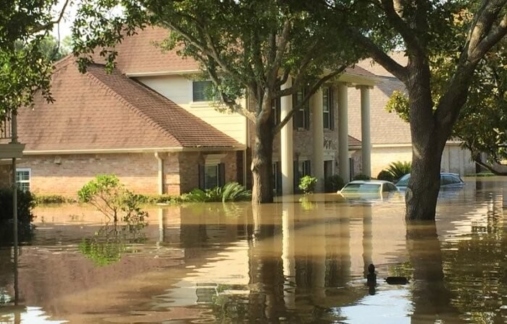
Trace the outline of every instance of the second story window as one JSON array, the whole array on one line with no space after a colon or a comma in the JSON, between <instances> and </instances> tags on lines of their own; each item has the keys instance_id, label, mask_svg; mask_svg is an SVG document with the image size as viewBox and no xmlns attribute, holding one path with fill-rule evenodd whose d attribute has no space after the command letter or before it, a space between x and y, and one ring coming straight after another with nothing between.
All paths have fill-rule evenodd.
<instances>
[{"instance_id":1,"label":"second story window","mask_svg":"<svg viewBox=\"0 0 507 324\"><path fill-rule=\"evenodd\" d=\"M293 124L295 129L304 129L308 130L310 127L310 120L309 105L308 100L305 104L298 108L298 110L294 113L293 118ZM294 95L293 100L293 107L298 107L302 103L304 98L306 95L306 89L297 91Z\"/></svg>"},{"instance_id":2,"label":"second story window","mask_svg":"<svg viewBox=\"0 0 507 324\"><path fill-rule=\"evenodd\" d=\"M210 81L193 81L192 86L192 98L193 102L196 102L211 101L212 99L211 91L212 87L212 82Z\"/></svg>"},{"instance_id":3,"label":"second story window","mask_svg":"<svg viewBox=\"0 0 507 324\"><path fill-rule=\"evenodd\" d=\"M273 120L273 124L276 125L281 122L280 118L281 108L281 102L280 98L278 98L272 100L272 108Z\"/></svg>"},{"instance_id":4,"label":"second story window","mask_svg":"<svg viewBox=\"0 0 507 324\"><path fill-rule=\"evenodd\" d=\"M334 128L334 121L333 108L332 110L333 105L332 90L330 87L325 87L322 89L322 93L323 115L323 125L324 129L333 130Z\"/></svg>"}]
</instances>

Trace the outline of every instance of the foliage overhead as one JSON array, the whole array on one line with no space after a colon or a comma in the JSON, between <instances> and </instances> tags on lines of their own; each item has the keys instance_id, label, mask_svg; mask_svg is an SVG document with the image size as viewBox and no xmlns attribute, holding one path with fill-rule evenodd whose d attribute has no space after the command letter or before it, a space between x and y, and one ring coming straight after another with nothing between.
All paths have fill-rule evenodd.
<instances>
[{"instance_id":1,"label":"foliage overhead","mask_svg":"<svg viewBox=\"0 0 507 324\"><path fill-rule=\"evenodd\" d=\"M3 0L0 9L0 95L0 117L11 111L15 111L19 107L31 105L35 93L40 91L48 101L52 101L50 90L50 79L52 71L52 62L45 54L44 46L52 29L61 19L70 0L66 0L55 18L55 10L57 6L57 2L53 0L41 0L37 1L23 0Z\"/></svg>"},{"instance_id":2,"label":"foliage overhead","mask_svg":"<svg viewBox=\"0 0 507 324\"><path fill-rule=\"evenodd\" d=\"M114 46L124 38L149 25L161 26L168 29L167 38L156 42L161 50L175 50L183 57L190 57L200 63L204 78L212 80L214 86L215 96L221 100L221 108L242 113L254 121L258 119L266 120L271 117L272 99L292 94L304 87L308 87L305 101L318 89L319 85L341 73L347 65L356 61L358 57L352 46L347 46L346 39L339 40L339 35L330 33L316 17L301 13L294 12L282 2L266 0L254 1L243 1L185 0L181 1L131 0L116 1L106 0L82 0L73 28L75 43L74 52L79 55L82 69L92 61L95 50L105 57L109 68L113 67L116 54ZM244 96L247 89L256 104L247 108L240 105L237 99ZM294 87L284 90L280 89L291 75Z\"/></svg>"}]
</instances>

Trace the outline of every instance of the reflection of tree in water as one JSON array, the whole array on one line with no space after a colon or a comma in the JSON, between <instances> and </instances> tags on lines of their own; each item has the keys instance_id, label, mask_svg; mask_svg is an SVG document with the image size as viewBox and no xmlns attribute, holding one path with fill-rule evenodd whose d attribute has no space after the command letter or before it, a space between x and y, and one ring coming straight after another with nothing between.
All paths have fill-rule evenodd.
<instances>
[{"instance_id":1,"label":"reflection of tree in water","mask_svg":"<svg viewBox=\"0 0 507 324\"><path fill-rule=\"evenodd\" d=\"M97 265L104 266L119 261L122 255L127 252L129 244L141 242L146 239L145 235L141 231L147 224L144 215L140 217L134 217L125 219L102 226L92 237L84 238L79 245L79 251L92 260Z\"/></svg>"},{"instance_id":2,"label":"reflection of tree in water","mask_svg":"<svg viewBox=\"0 0 507 324\"><path fill-rule=\"evenodd\" d=\"M486 216L486 222L472 225L472 232L458 241L446 242L443 250L445 263L446 275L450 288L455 294L452 302L469 321L480 323L495 323L500 322L504 323L507 319L507 312L502 306L506 304L507 290L507 245L506 225L502 220L502 206L498 208L490 208Z\"/></svg>"}]
</instances>

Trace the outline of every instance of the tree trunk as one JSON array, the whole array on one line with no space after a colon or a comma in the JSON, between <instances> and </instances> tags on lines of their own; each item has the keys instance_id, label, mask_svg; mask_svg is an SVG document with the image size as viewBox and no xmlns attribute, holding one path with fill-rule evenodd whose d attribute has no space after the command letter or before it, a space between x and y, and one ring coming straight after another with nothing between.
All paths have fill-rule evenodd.
<instances>
[{"instance_id":1,"label":"tree trunk","mask_svg":"<svg viewBox=\"0 0 507 324\"><path fill-rule=\"evenodd\" d=\"M443 130L433 112L433 102L429 82L430 78L429 73L429 68L422 63L418 67L416 62L412 67L411 76L407 85L407 89L409 94L410 114L410 124L412 140L412 164L411 177L406 192L406 220L435 220L436 207L439 189L440 189L440 169L442 153L450 130Z\"/></svg>"},{"instance_id":2,"label":"tree trunk","mask_svg":"<svg viewBox=\"0 0 507 324\"><path fill-rule=\"evenodd\" d=\"M437 200L440 187L440 168L442 152L445 145L445 139L442 144L437 141L433 141L421 143L419 137L415 136L413 139L413 149L411 177L406 190L406 218L409 220L435 220L436 208Z\"/></svg>"},{"instance_id":3,"label":"tree trunk","mask_svg":"<svg viewBox=\"0 0 507 324\"><path fill-rule=\"evenodd\" d=\"M265 120L257 120L255 127L255 144L253 152L251 168L253 180L252 197L252 203L269 203L273 202L272 164L273 139L272 124L271 119Z\"/></svg>"}]
</instances>

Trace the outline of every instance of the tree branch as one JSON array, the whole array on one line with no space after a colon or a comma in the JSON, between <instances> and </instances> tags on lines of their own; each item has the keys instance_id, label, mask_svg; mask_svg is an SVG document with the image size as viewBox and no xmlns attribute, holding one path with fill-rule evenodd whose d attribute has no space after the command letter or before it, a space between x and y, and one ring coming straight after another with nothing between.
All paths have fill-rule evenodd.
<instances>
[{"instance_id":1,"label":"tree branch","mask_svg":"<svg viewBox=\"0 0 507 324\"><path fill-rule=\"evenodd\" d=\"M353 36L356 41L360 43L365 49L372 59L382 66L388 71L404 83L406 83L408 76L408 72L406 68L398 63L393 59L378 46L369 38L363 35L358 31L353 29L349 29L349 33Z\"/></svg>"},{"instance_id":2,"label":"tree branch","mask_svg":"<svg viewBox=\"0 0 507 324\"><path fill-rule=\"evenodd\" d=\"M65 13L67 6L70 4L71 0L65 0L65 1L57 19L49 22L46 24L39 26L34 27L30 32L32 33L30 34L35 34L42 31L46 31L52 28L56 24L60 23Z\"/></svg>"}]
</instances>

